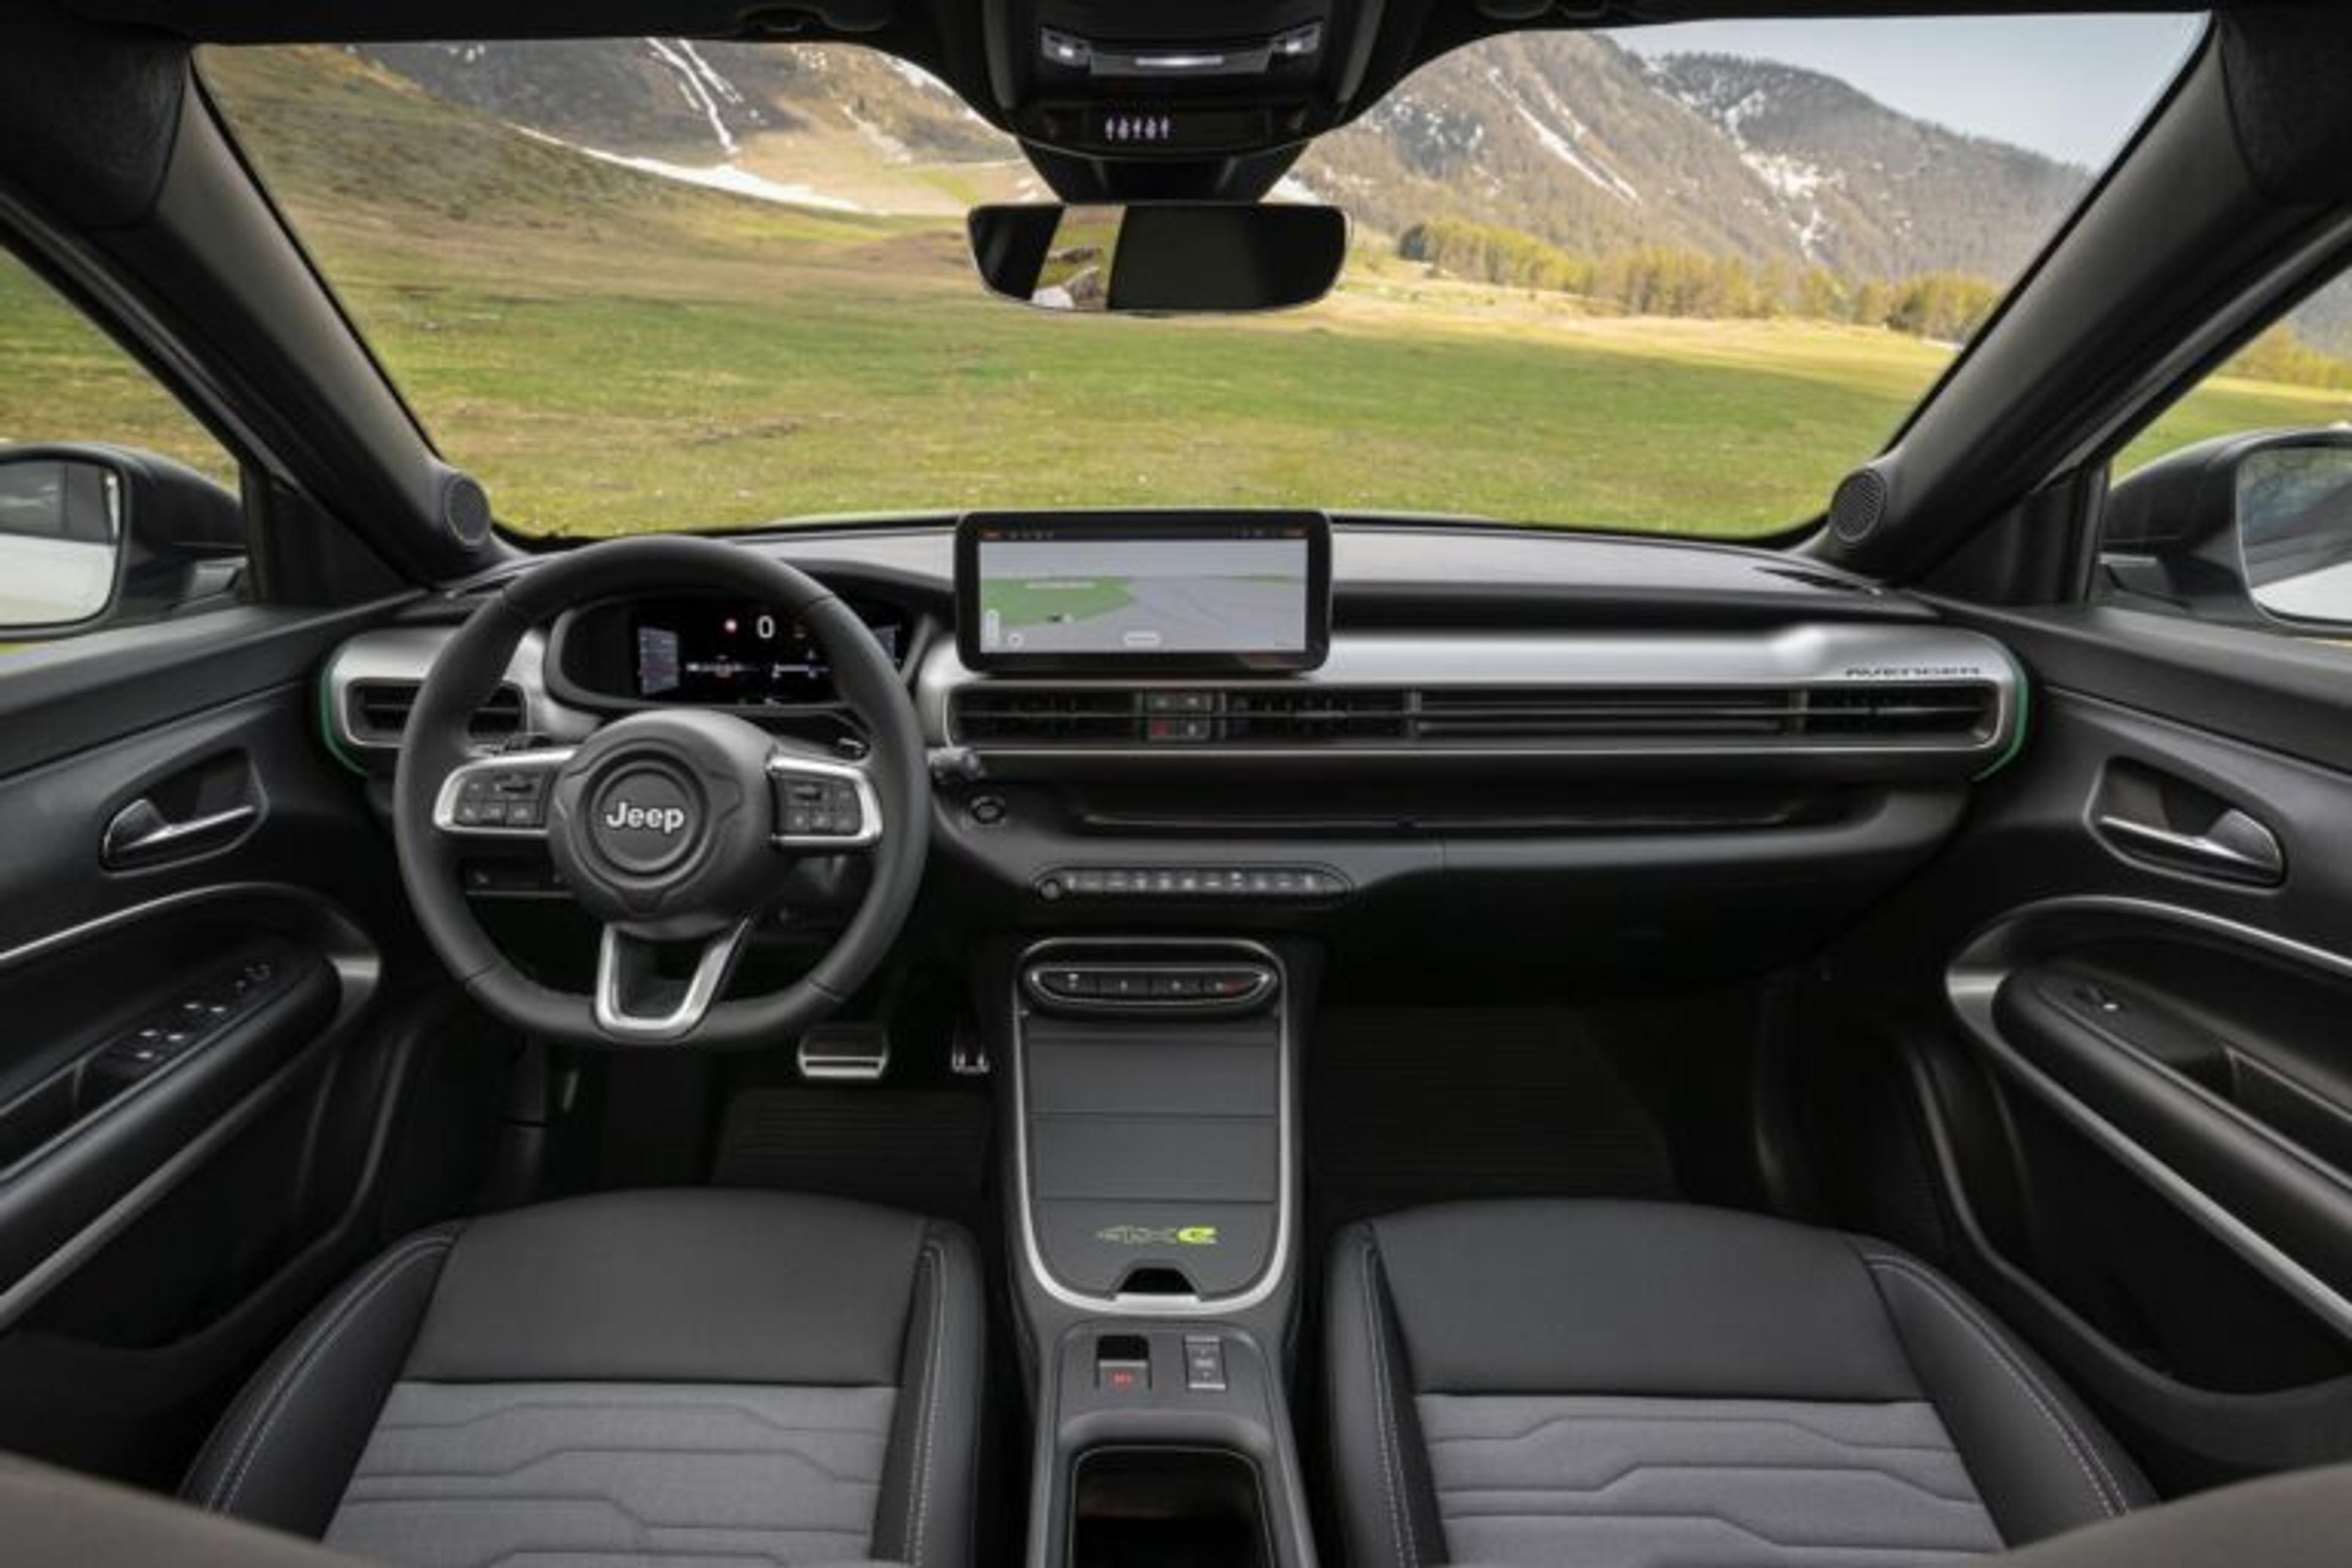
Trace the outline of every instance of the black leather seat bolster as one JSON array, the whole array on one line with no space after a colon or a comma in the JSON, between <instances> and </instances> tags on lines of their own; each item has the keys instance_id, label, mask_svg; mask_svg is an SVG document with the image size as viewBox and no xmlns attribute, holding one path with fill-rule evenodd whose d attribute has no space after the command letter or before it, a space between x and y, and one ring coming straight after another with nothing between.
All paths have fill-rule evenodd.
<instances>
[{"instance_id":1,"label":"black leather seat bolster","mask_svg":"<svg viewBox=\"0 0 2352 1568\"><path fill-rule=\"evenodd\" d=\"M1324 1302L1329 1415L1338 1484L1335 1496L1349 1549L1346 1560L1359 1568L1400 1568L1444 1562L1446 1556L1436 1496L1416 1406L1411 1363L1398 1328L1373 1227L1362 1224L1341 1232L1332 1251Z\"/></svg>"},{"instance_id":2,"label":"black leather seat bolster","mask_svg":"<svg viewBox=\"0 0 2352 1568\"><path fill-rule=\"evenodd\" d=\"M2012 1543L2029 1542L2147 1506L2155 1500L2152 1489L2132 1461L2042 1359L1946 1278L1919 1260L1882 1243L1856 1239L1853 1244L1875 1281L1927 1398L1936 1405L2005 1540Z\"/></svg>"},{"instance_id":3,"label":"black leather seat bolster","mask_svg":"<svg viewBox=\"0 0 2352 1568\"><path fill-rule=\"evenodd\" d=\"M248 1382L203 1448L183 1485L182 1496L207 1509L313 1538L325 1531L390 1389L398 1378L461 1228L451 1226L415 1234L389 1249L321 1303Z\"/></svg>"},{"instance_id":4,"label":"black leather seat bolster","mask_svg":"<svg viewBox=\"0 0 2352 1568\"><path fill-rule=\"evenodd\" d=\"M970 1563L976 1559L980 1508L978 1464L985 1390L984 1349L986 1314L980 1263L971 1238L955 1226L927 1226L919 1256L912 1307L907 1317L889 1452L877 1506L873 1556L921 1568L936 1563Z\"/></svg>"},{"instance_id":5,"label":"black leather seat bolster","mask_svg":"<svg viewBox=\"0 0 2352 1568\"><path fill-rule=\"evenodd\" d=\"M2042 1362L1939 1274L1893 1247L1754 1215L1670 1204L1532 1200L1441 1205L1354 1226L1336 1238L1326 1305L1328 1384L1342 1523L1359 1565L1444 1563L1444 1531L1415 1416L1417 1395L1590 1395L1659 1399L1807 1401L1864 1405L1923 1401L1934 1407L2002 1540L2014 1544L2113 1516L2150 1500L2139 1473Z\"/></svg>"}]
</instances>

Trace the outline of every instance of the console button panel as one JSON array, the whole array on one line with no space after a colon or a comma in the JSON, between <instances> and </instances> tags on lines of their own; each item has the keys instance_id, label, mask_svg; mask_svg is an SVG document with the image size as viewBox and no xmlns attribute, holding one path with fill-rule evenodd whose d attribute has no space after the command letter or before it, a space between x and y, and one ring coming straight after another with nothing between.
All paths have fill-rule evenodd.
<instances>
[{"instance_id":1,"label":"console button panel","mask_svg":"<svg viewBox=\"0 0 2352 1568\"><path fill-rule=\"evenodd\" d=\"M1049 902L1064 900L1139 899L1327 900L1352 892L1352 885L1336 870L1313 865L1141 866L1129 865L1055 867L1041 875L1033 885L1037 895Z\"/></svg>"},{"instance_id":2,"label":"console button panel","mask_svg":"<svg viewBox=\"0 0 2352 1568\"><path fill-rule=\"evenodd\" d=\"M1276 987L1275 971L1267 964L1239 961L1225 963L1139 963L1075 960L1066 963L1034 963L1024 971L1024 984L1033 1000L1055 1010L1084 1011L1139 1009L1222 1012L1251 1010L1270 997Z\"/></svg>"}]
</instances>

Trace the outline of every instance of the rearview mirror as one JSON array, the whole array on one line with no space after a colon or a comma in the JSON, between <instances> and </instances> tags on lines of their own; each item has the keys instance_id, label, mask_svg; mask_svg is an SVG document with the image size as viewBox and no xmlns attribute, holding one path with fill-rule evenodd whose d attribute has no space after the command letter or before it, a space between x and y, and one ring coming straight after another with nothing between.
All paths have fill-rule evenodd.
<instances>
[{"instance_id":1,"label":"rearview mirror","mask_svg":"<svg viewBox=\"0 0 2352 1568\"><path fill-rule=\"evenodd\" d=\"M103 464L36 453L0 455L0 631L11 636L36 636L73 629L99 620L111 607L120 591L123 562L123 497L119 477Z\"/></svg>"},{"instance_id":2,"label":"rearview mirror","mask_svg":"<svg viewBox=\"0 0 2352 1568\"><path fill-rule=\"evenodd\" d=\"M1248 312L1291 309L1318 300L1334 287L1345 259L1348 237L1346 216L1334 207L1297 204L1169 203L1130 205L1002 205L973 209L968 226L974 261L986 286L998 296L1048 310L1156 315Z\"/></svg>"}]
</instances>

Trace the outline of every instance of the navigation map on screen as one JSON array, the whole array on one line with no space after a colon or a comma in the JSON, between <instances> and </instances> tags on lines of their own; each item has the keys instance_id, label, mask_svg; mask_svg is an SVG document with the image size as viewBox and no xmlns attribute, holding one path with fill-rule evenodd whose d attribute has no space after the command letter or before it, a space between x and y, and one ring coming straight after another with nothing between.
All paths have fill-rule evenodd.
<instances>
[{"instance_id":1,"label":"navigation map on screen","mask_svg":"<svg viewBox=\"0 0 2352 1568\"><path fill-rule=\"evenodd\" d=\"M982 542L978 555L979 646L986 651L1013 654L1277 654L1302 651L1309 637L1309 546L1303 535L1258 538L1154 539L992 539Z\"/></svg>"}]
</instances>

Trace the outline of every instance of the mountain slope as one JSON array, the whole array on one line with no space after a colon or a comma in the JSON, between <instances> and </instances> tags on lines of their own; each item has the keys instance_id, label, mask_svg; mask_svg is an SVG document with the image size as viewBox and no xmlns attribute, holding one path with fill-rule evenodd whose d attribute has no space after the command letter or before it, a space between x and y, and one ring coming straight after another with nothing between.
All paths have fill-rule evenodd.
<instances>
[{"instance_id":1,"label":"mountain slope","mask_svg":"<svg viewBox=\"0 0 2352 1568\"><path fill-rule=\"evenodd\" d=\"M1416 221L1447 216L1510 227L1588 256L1663 245L1791 272L1816 266L1858 279L1957 270L2004 279L2020 270L2087 186L2084 173L2035 154L1910 119L1828 76L1765 62L1697 54L1646 60L1600 35L1543 31L1503 36L1433 62L1355 124L1307 149L1291 188L1339 203L1373 233L1394 235ZM635 38L557 44L366 45L363 58L454 103L602 154L782 199L901 213L949 214L973 200L1042 195L1019 151L926 74L875 51Z\"/></svg>"},{"instance_id":2,"label":"mountain slope","mask_svg":"<svg viewBox=\"0 0 2352 1568\"><path fill-rule=\"evenodd\" d=\"M1894 111L1833 78L1772 63L1709 55L1684 55L1657 61L1653 77L1665 92L1719 128L1749 171L1772 190L1807 255L1849 275L1878 278L1948 269L2006 279L2020 271L2088 189L2088 178L2081 170L1987 139L1965 136Z\"/></svg>"},{"instance_id":3,"label":"mountain slope","mask_svg":"<svg viewBox=\"0 0 2352 1568\"><path fill-rule=\"evenodd\" d=\"M1822 266L1853 278L1888 278L1955 269L2004 279L2019 271L2088 185L2084 174L2035 154L1911 120L1830 77L1766 62L1694 55L1646 61L1601 36L1536 32L1502 37L1427 66L1360 123L1308 150L1299 167L1303 182L1391 233L1417 218L1453 216L1518 228L1580 254L1664 244L1763 265Z\"/></svg>"},{"instance_id":4,"label":"mountain slope","mask_svg":"<svg viewBox=\"0 0 2352 1568\"><path fill-rule=\"evenodd\" d=\"M851 47L786 47L671 37L557 42L366 45L354 52L441 98L518 127L661 173L782 200L900 214L958 215L974 202L1042 194L1020 152L928 74L877 51Z\"/></svg>"}]
</instances>

